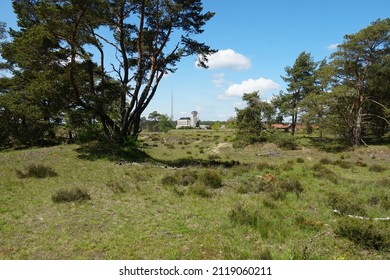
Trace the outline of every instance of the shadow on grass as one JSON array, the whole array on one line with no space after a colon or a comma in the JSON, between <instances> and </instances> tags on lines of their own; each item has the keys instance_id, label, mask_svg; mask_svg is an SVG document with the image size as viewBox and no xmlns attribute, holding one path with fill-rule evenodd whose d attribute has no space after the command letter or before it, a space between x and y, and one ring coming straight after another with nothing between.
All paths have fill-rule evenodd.
<instances>
[{"instance_id":1,"label":"shadow on grass","mask_svg":"<svg viewBox=\"0 0 390 280\"><path fill-rule=\"evenodd\" d=\"M204 167L215 167L219 166L229 168L240 164L239 161L232 160L228 161L182 158L183 159L167 160L155 159L153 158L143 151L137 148L131 148L121 147L112 143L108 143L99 141L92 141L92 142L84 144L75 150L79 153L78 158L85 160L93 161L101 159L107 159L107 160L121 163L138 162L138 163L145 162L160 165L179 168L191 166Z\"/></svg>"},{"instance_id":2,"label":"shadow on grass","mask_svg":"<svg viewBox=\"0 0 390 280\"><path fill-rule=\"evenodd\" d=\"M156 160L154 161L171 167L178 167L178 168L191 166L204 167L221 167L230 168L234 166L240 165L239 161L232 160L228 161L211 160L197 159L193 159L183 158L185 159L167 160Z\"/></svg>"},{"instance_id":3,"label":"shadow on grass","mask_svg":"<svg viewBox=\"0 0 390 280\"><path fill-rule=\"evenodd\" d=\"M87 143L83 144L76 150L79 154L78 156L80 159L93 161L101 159L106 159L112 161L122 161L141 162L152 161L151 157L144 152L138 149L134 148L127 148L121 147L113 143L104 142L98 141L94 141Z\"/></svg>"},{"instance_id":4,"label":"shadow on grass","mask_svg":"<svg viewBox=\"0 0 390 280\"><path fill-rule=\"evenodd\" d=\"M317 137L310 137L309 140L311 145L322 151L324 151L330 153L338 153L346 151L352 148L351 146L347 141L340 139L321 138Z\"/></svg>"}]
</instances>

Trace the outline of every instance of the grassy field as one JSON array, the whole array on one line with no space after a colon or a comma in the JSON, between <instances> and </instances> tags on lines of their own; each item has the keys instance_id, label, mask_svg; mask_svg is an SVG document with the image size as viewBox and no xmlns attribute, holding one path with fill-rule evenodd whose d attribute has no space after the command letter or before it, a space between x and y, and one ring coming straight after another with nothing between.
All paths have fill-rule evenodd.
<instances>
[{"instance_id":1,"label":"grassy field","mask_svg":"<svg viewBox=\"0 0 390 280\"><path fill-rule=\"evenodd\" d=\"M372 146L332 153L317 150L306 137L300 137L298 150L284 150L272 143L260 144L239 148L233 148L234 133L230 131L177 130L166 133L145 133L141 135L140 153L133 159L115 154L95 142L83 145L69 145L0 152L0 259L390 259L390 221L367 220L354 217L377 218L390 217L390 146Z\"/></svg>"}]
</instances>

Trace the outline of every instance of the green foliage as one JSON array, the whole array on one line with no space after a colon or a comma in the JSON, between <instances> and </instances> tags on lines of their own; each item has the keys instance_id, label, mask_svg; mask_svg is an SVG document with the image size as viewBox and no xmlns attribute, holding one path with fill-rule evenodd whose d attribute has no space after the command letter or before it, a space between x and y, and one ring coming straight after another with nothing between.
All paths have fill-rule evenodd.
<instances>
[{"instance_id":1,"label":"green foliage","mask_svg":"<svg viewBox=\"0 0 390 280\"><path fill-rule=\"evenodd\" d=\"M42 164L30 164L23 169L25 170L16 170L16 175L17 173L18 178L28 178L30 177L39 178L54 177L58 175L52 168Z\"/></svg>"},{"instance_id":2,"label":"green foliage","mask_svg":"<svg viewBox=\"0 0 390 280\"><path fill-rule=\"evenodd\" d=\"M216 170L212 169L207 169L201 174L200 178L202 182L204 185L213 189L217 189L222 187L223 186L222 182L222 178L220 174Z\"/></svg>"},{"instance_id":3,"label":"green foliage","mask_svg":"<svg viewBox=\"0 0 390 280\"><path fill-rule=\"evenodd\" d=\"M366 215L366 211L361 202L352 194L331 192L328 196L328 203L330 207L334 210L338 210L341 214L348 215L359 215L363 216Z\"/></svg>"},{"instance_id":4,"label":"green foliage","mask_svg":"<svg viewBox=\"0 0 390 280\"><path fill-rule=\"evenodd\" d=\"M375 222L352 219L345 218L339 222L335 231L337 235L347 238L352 241L356 244L363 247L368 249L372 249L380 251L390 251L390 234L387 225L381 225Z\"/></svg>"},{"instance_id":5,"label":"green foliage","mask_svg":"<svg viewBox=\"0 0 390 280\"><path fill-rule=\"evenodd\" d=\"M383 172L388 169L386 169L386 168L378 164L374 164L370 166L369 169L370 171L375 172Z\"/></svg>"},{"instance_id":6,"label":"green foliage","mask_svg":"<svg viewBox=\"0 0 390 280\"><path fill-rule=\"evenodd\" d=\"M52 201L56 203L81 202L80 201L90 200L91 198L89 194L84 190L80 188L75 188L71 189L62 189L58 190L55 194L52 195Z\"/></svg>"},{"instance_id":7,"label":"green foliage","mask_svg":"<svg viewBox=\"0 0 390 280\"><path fill-rule=\"evenodd\" d=\"M152 99L164 74L175 72L177 64L183 57L198 54L198 66L205 67L206 56L214 52L209 46L196 40L196 35L203 33L203 27L215 14L211 12L205 12L201 1L195 0L172 2L159 5L148 1L111 2L86 0L87 1L34 1L20 0L13 3L19 27L11 32L12 40L1 47L1 55L11 70L12 79L20 78L9 91L12 95L21 94L23 110L27 111L33 108L41 115L32 120L51 123L58 116L77 110L99 122L106 137L122 145L128 136L137 137L140 132L141 115ZM121 66L109 72L105 67L111 63L105 60L114 49L119 54L113 58ZM161 131L168 131L173 124L164 116L156 127ZM22 122L25 115L19 116L16 112L7 109L16 123ZM79 128L79 122L68 122L67 125L71 130ZM110 32L103 37L97 34L103 28ZM20 130L24 129L38 122L31 121ZM43 135L32 135L30 139L40 139ZM171 43L177 46L171 50ZM13 140L15 135L6 138ZM1 28L1 40L4 34ZM180 36L170 36L174 33Z\"/></svg>"},{"instance_id":8,"label":"green foliage","mask_svg":"<svg viewBox=\"0 0 390 280\"><path fill-rule=\"evenodd\" d=\"M380 129L372 129L378 133L384 135L388 121L386 121L385 109L389 103L388 95L384 94L388 89L388 85L383 87L381 83L384 77L381 75L389 71L385 65L389 60L388 52L389 48L390 18L382 20L377 20L367 27L354 34L346 35L343 43L338 46L338 50L332 55L333 62L338 71L337 75L341 80L334 90L335 109L343 123L346 131L345 136L352 145L360 145L364 130L369 131L371 126L379 124ZM380 69L385 70L380 75Z\"/></svg>"},{"instance_id":9,"label":"green foliage","mask_svg":"<svg viewBox=\"0 0 390 280\"><path fill-rule=\"evenodd\" d=\"M274 109L271 104L261 101L258 92L251 93L245 93L242 100L247 102L247 107L243 109L236 109L237 116L236 120L237 128L237 141L248 144L265 141L267 138L267 132L265 132L266 122L270 121L274 112Z\"/></svg>"},{"instance_id":10,"label":"green foliage","mask_svg":"<svg viewBox=\"0 0 390 280\"><path fill-rule=\"evenodd\" d=\"M297 150L298 148L297 139L293 136L291 134L285 133L275 133L272 137L273 142L279 146L281 148L289 150Z\"/></svg>"}]
</instances>

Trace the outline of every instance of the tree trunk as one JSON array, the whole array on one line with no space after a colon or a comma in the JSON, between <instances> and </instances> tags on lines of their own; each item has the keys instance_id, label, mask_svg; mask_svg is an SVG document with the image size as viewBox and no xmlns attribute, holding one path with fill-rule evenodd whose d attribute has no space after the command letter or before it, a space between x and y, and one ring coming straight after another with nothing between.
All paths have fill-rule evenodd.
<instances>
[{"instance_id":1,"label":"tree trunk","mask_svg":"<svg viewBox=\"0 0 390 280\"><path fill-rule=\"evenodd\" d=\"M356 146L360 145L361 138L362 132L362 122L363 108L362 103L357 113L356 124L355 128L353 129L352 142L353 145Z\"/></svg>"}]
</instances>

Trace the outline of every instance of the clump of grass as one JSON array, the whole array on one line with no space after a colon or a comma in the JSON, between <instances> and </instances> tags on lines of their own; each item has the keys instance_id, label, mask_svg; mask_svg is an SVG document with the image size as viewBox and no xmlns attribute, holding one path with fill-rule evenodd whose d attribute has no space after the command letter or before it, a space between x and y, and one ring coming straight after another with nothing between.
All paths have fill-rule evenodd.
<instances>
[{"instance_id":1,"label":"clump of grass","mask_svg":"<svg viewBox=\"0 0 390 280\"><path fill-rule=\"evenodd\" d=\"M258 193L266 191L271 191L273 187L274 181L277 179L271 174L265 174L264 176L260 176L252 177L254 176L244 179L242 179L237 188L237 192L242 193L240 194L254 193Z\"/></svg>"},{"instance_id":2,"label":"clump of grass","mask_svg":"<svg viewBox=\"0 0 390 280\"><path fill-rule=\"evenodd\" d=\"M306 161L304 159L299 157L299 158L296 159L296 162L299 163L303 163Z\"/></svg>"},{"instance_id":3,"label":"clump of grass","mask_svg":"<svg viewBox=\"0 0 390 280\"><path fill-rule=\"evenodd\" d=\"M378 172L378 173L386 171L386 168L378 164L374 164L369 167L369 171L374 172Z\"/></svg>"},{"instance_id":4,"label":"clump of grass","mask_svg":"<svg viewBox=\"0 0 390 280\"><path fill-rule=\"evenodd\" d=\"M295 218L295 220L296 224L300 226L301 228L306 229L310 229L318 231L324 226L324 223L323 223L319 221L314 221L305 217L306 216L301 215Z\"/></svg>"},{"instance_id":5,"label":"clump of grass","mask_svg":"<svg viewBox=\"0 0 390 280\"><path fill-rule=\"evenodd\" d=\"M39 178L54 177L58 175L52 168L42 164L30 164L23 169L25 170L16 170L16 175L20 178L26 178L30 177Z\"/></svg>"},{"instance_id":6,"label":"clump of grass","mask_svg":"<svg viewBox=\"0 0 390 280\"><path fill-rule=\"evenodd\" d=\"M80 188L75 188L71 189L62 189L57 191L56 193L52 195L52 201L56 203L76 202L79 201L90 200L91 198L89 194L84 190Z\"/></svg>"},{"instance_id":7,"label":"clump of grass","mask_svg":"<svg viewBox=\"0 0 390 280\"><path fill-rule=\"evenodd\" d=\"M195 177L191 175L184 175L181 179L180 181L181 185L186 186L194 184L196 181L196 177Z\"/></svg>"},{"instance_id":8,"label":"clump of grass","mask_svg":"<svg viewBox=\"0 0 390 280\"><path fill-rule=\"evenodd\" d=\"M367 164L361 161L356 161L355 164L356 166L361 167L367 167Z\"/></svg>"},{"instance_id":9,"label":"clump of grass","mask_svg":"<svg viewBox=\"0 0 390 280\"><path fill-rule=\"evenodd\" d=\"M107 183L104 185L108 188L113 192L116 193L125 193L126 191L126 189L123 185L116 181L115 181L112 180Z\"/></svg>"},{"instance_id":10,"label":"clump of grass","mask_svg":"<svg viewBox=\"0 0 390 280\"><path fill-rule=\"evenodd\" d=\"M352 168L353 164L349 162L341 160L337 160L335 161L331 164L336 165L344 169L348 169Z\"/></svg>"},{"instance_id":11,"label":"clump of grass","mask_svg":"<svg viewBox=\"0 0 390 280\"><path fill-rule=\"evenodd\" d=\"M250 226L259 230L261 235L266 238L269 236L269 232L271 231L272 225L271 221L266 217L260 213L260 211L256 207L252 207L244 204L238 201L229 212L229 219L234 223L242 225L246 225Z\"/></svg>"},{"instance_id":12,"label":"clump of grass","mask_svg":"<svg viewBox=\"0 0 390 280\"><path fill-rule=\"evenodd\" d=\"M167 175L162 178L161 183L166 186L172 186L176 184L178 184L178 180L176 176L171 175Z\"/></svg>"},{"instance_id":13,"label":"clump of grass","mask_svg":"<svg viewBox=\"0 0 390 280\"><path fill-rule=\"evenodd\" d=\"M356 244L363 247L367 249L374 249L380 251L390 251L390 234L386 226L381 225L377 223L370 221L364 221L353 219L349 219L345 218L339 222L335 231L339 236L347 238L352 241Z\"/></svg>"},{"instance_id":14,"label":"clump of grass","mask_svg":"<svg viewBox=\"0 0 390 280\"><path fill-rule=\"evenodd\" d=\"M213 196L213 194L211 190L204 185L200 184L194 184L189 188L189 192L193 194L197 195L204 198L209 198Z\"/></svg>"},{"instance_id":15,"label":"clump of grass","mask_svg":"<svg viewBox=\"0 0 390 280\"><path fill-rule=\"evenodd\" d=\"M300 195L303 191L303 188L301 184L298 180L289 178L287 179L285 179L278 182L278 187L284 191L287 192L291 192L295 193L297 197L300 197Z\"/></svg>"},{"instance_id":16,"label":"clump of grass","mask_svg":"<svg viewBox=\"0 0 390 280\"><path fill-rule=\"evenodd\" d=\"M269 163L265 162L259 162L261 163L257 163L256 166L257 170L261 171L268 170L274 170L276 167L273 165Z\"/></svg>"},{"instance_id":17,"label":"clump of grass","mask_svg":"<svg viewBox=\"0 0 390 280\"><path fill-rule=\"evenodd\" d=\"M366 210L361 206L363 205L357 198L350 194L331 192L333 193L329 193L328 198L328 203L330 207L334 210L338 210L341 214L348 215L358 215L365 216L366 214Z\"/></svg>"},{"instance_id":18,"label":"clump of grass","mask_svg":"<svg viewBox=\"0 0 390 280\"><path fill-rule=\"evenodd\" d=\"M312 168L312 169L314 172L314 176L320 178L326 179L330 181L335 184L337 184L339 180L339 177L331 170L325 166L324 166L320 163L316 163Z\"/></svg>"},{"instance_id":19,"label":"clump of grass","mask_svg":"<svg viewBox=\"0 0 390 280\"><path fill-rule=\"evenodd\" d=\"M321 158L319 162L322 164L331 164L332 162L333 161L328 158Z\"/></svg>"},{"instance_id":20,"label":"clump of grass","mask_svg":"<svg viewBox=\"0 0 390 280\"><path fill-rule=\"evenodd\" d=\"M174 144L170 143L165 143L164 146L169 149L175 149L175 148Z\"/></svg>"},{"instance_id":21,"label":"clump of grass","mask_svg":"<svg viewBox=\"0 0 390 280\"><path fill-rule=\"evenodd\" d=\"M220 174L216 171L212 169L206 169L201 175L201 180L205 186L215 189L221 188L223 186L222 183L222 178Z\"/></svg>"}]
</instances>

